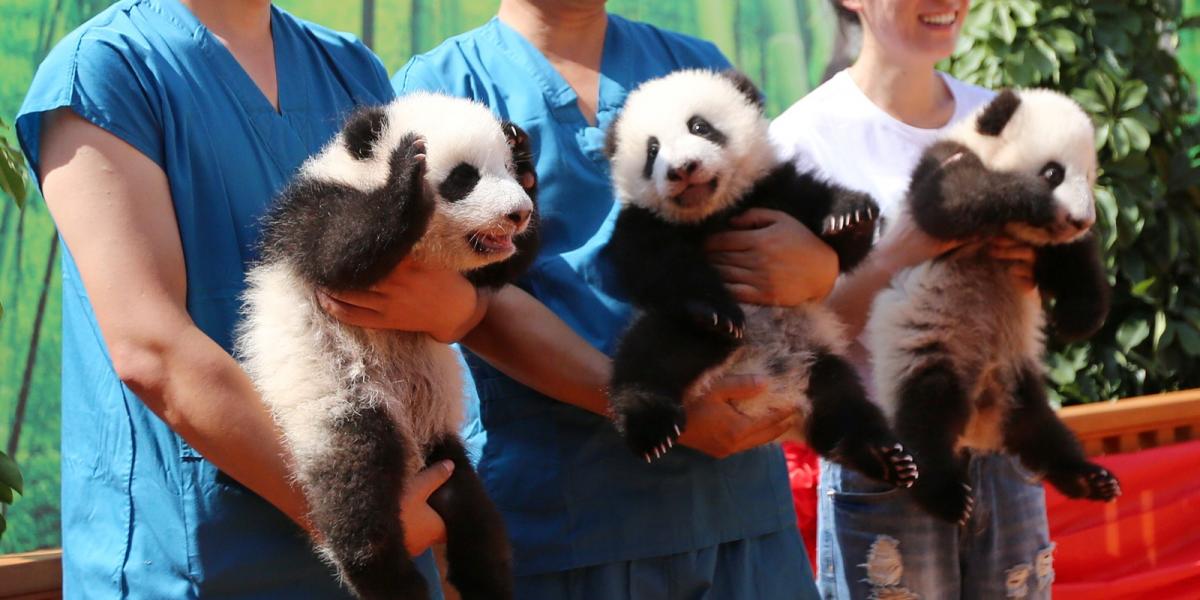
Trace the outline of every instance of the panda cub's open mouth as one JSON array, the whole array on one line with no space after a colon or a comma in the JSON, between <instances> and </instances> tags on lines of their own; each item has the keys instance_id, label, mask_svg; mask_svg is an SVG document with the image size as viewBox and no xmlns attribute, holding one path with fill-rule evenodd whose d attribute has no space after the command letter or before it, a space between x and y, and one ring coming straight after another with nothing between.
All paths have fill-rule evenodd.
<instances>
[{"instance_id":1,"label":"panda cub's open mouth","mask_svg":"<svg viewBox=\"0 0 1200 600\"><path fill-rule=\"evenodd\" d=\"M478 254L497 254L515 251L515 247L512 233L486 233L482 231L475 231L467 236L467 242Z\"/></svg>"},{"instance_id":2,"label":"panda cub's open mouth","mask_svg":"<svg viewBox=\"0 0 1200 600\"><path fill-rule=\"evenodd\" d=\"M679 192L671 197L672 202L683 208L691 208L696 207L706 202L715 192L718 186L718 178L714 177L705 182L690 183Z\"/></svg>"}]
</instances>

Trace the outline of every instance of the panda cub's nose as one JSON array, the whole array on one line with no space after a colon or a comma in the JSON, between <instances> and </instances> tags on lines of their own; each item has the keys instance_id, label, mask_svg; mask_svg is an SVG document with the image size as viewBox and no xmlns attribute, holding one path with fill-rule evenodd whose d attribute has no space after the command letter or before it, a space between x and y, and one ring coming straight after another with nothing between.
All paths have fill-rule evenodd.
<instances>
[{"instance_id":1,"label":"panda cub's nose","mask_svg":"<svg viewBox=\"0 0 1200 600\"><path fill-rule=\"evenodd\" d=\"M515 224L520 229L526 225L531 215L531 210L527 209L523 209L507 213L506 218Z\"/></svg>"},{"instance_id":2,"label":"panda cub's nose","mask_svg":"<svg viewBox=\"0 0 1200 600\"><path fill-rule=\"evenodd\" d=\"M695 172L699 165L699 161L689 161L680 166L668 169L667 174L667 178L672 181L680 181Z\"/></svg>"}]
</instances>

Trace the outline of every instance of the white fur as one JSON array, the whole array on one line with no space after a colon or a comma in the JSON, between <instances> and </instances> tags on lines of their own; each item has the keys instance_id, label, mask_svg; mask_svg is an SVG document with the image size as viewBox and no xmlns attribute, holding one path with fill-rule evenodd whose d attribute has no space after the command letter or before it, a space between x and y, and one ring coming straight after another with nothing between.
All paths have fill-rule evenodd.
<instances>
[{"instance_id":1,"label":"white fur","mask_svg":"<svg viewBox=\"0 0 1200 600\"><path fill-rule=\"evenodd\" d=\"M457 433L463 417L462 375L455 351L422 333L366 329L345 325L328 316L316 302L314 284L303 279L286 260L258 265L248 274L248 287L244 295L244 319L238 329L237 354L281 427L301 470L317 461L326 445L333 424L343 415L384 405L407 447L408 463L402 466L410 476L420 469L431 442L444 435ZM388 124L369 160L354 160L341 136L304 164L300 177L337 182L365 191L384 186L390 156L406 133L415 133L425 140L427 156L426 192L433 192L454 166L466 161L477 167L482 177L469 196L451 204L439 197L430 226L414 248L412 258L431 266L467 270L510 257L511 253L480 254L466 242L471 232L517 233L519 228L504 216L515 210L532 210L532 203L512 175L507 142L496 118L482 105L459 99L423 94L401 98L387 106Z\"/></svg>"},{"instance_id":2,"label":"white fur","mask_svg":"<svg viewBox=\"0 0 1200 600\"><path fill-rule=\"evenodd\" d=\"M736 202L778 162L767 136L768 124L757 107L725 78L711 71L683 70L643 84L629 95L612 135L618 140L617 151L612 159L614 183L620 200L654 211L668 221L685 223L698 221ZM677 192L667 178L667 169L693 160L700 161L704 174L717 177L717 188L708 202L701 206L685 208L675 205L669 198ZM728 137L724 148L688 132L687 119L700 115ZM649 181L643 176L648 138L658 138L662 148L657 157Z\"/></svg>"},{"instance_id":3,"label":"white fur","mask_svg":"<svg viewBox=\"0 0 1200 600\"><path fill-rule=\"evenodd\" d=\"M971 414L967 427L957 446L988 450L1001 449L1006 418L1022 368L1041 372L1045 321L1040 296L1023 292L1014 285L1005 265L988 256L986 244L972 244L944 257L899 272L873 302L864 338L873 361L874 399L894 425L899 399L899 386L930 361L950 356L958 380L966 385ZM1089 222L1095 218L1091 188L1095 179L1096 161L1092 127L1085 113L1072 100L1052 91L1019 91L1020 105L999 136L981 135L976 129L976 112L946 136L978 154L985 165L996 171L1036 173L1048 162L1055 161L1066 167L1066 177L1054 196L1063 212ZM1068 242L1087 231L1066 230L1062 237L1052 236L1042 230L1008 229L1029 243ZM933 358L912 351L932 343L940 343L947 350ZM900 219L912 219L906 206Z\"/></svg>"}]
</instances>

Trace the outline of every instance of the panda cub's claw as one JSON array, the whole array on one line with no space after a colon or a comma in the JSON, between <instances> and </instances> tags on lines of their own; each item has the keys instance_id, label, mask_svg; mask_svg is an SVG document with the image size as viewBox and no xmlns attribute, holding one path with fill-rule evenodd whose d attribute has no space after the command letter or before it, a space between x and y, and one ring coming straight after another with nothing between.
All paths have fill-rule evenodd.
<instances>
[{"instance_id":1,"label":"panda cub's claw","mask_svg":"<svg viewBox=\"0 0 1200 600\"><path fill-rule=\"evenodd\" d=\"M744 338L745 316L741 309L735 303L723 309L702 300L689 300L683 308L691 320L700 327L730 340L740 340Z\"/></svg>"},{"instance_id":2,"label":"panda cub's claw","mask_svg":"<svg viewBox=\"0 0 1200 600\"><path fill-rule=\"evenodd\" d=\"M648 390L631 387L612 391L610 398L614 424L632 451L648 463L660 458L671 450L680 436L686 422L686 414L681 404L664 395Z\"/></svg>"},{"instance_id":3,"label":"panda cub's claw","mask_svg":"<svg viewBox=\"0 0 1200 600\"><path fill-rule=\"evenodd\" d=\"M880 448L880 453L884 460L885 465L885 480L901 488L910 488L919 479L919 470L915 460L902 444L898 442L891 446Z\"/></svg>"}]
</instances>

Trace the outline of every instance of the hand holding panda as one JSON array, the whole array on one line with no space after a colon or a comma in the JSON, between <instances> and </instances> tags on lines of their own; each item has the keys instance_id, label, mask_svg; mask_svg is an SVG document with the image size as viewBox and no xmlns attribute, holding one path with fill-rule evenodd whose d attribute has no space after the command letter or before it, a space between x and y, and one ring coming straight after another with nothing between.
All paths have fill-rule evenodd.
<instances>
[{"instance_id":1,"label":"hand holding panda","mask_svg":"<svg viewBox=\"0 0 1200 600\"><path fill-rule=\"evenodd\" d=\"M848 342L834 314L819 302L781 308L737 303L703 249L709 235L730 230L730 220L754 207L781 210L818 234L837 252L842 271L852 269L870 249L878 208L868 196L832 186L779 161L769 144L759 91L743 75L734 72L682 71L645 83L631 93L606 139L614 186L623 205L606 251L638 313L618 344L609 394L615 424L635 453L649 462L670 450L687 424L686 398L699 396L718 378L727 374L765 374L772 382L764 394L736 405L745 414L759 415L785 407L806 417L805 436L816 450L882 480L908 486L916 477L916 466L888 428L879 410L869 402L853 367L842 357Z\"/></svg>"},{"instance_id":2,"label":"hand holding panda","mask_svg":"<svg viewBox=\"0 0 1200 600\"><path fill-rule=\"evenodd\" d=\"M1041 296L1028 293L989 252L987 243L973 243L899 273L875 301L865 330L880 403L900 438L913 451L921 467L921 478L912 489L915 501L932 514L960 524L970 517L973 503L965 478L965 449L1007 450L1069 497L1109 501L1121 492L1115 476L1086 459L1076 439L1048 405L1043 379L1044 317ZM905 219L937 240L988 239L1001 235L1035 247L1034 279L1041 294L1055 299L1048 325L1064 339L1084 339L1100 327L1107 313L1110 292L1096 236L1088 231L1096 218L1092 192L1097 170L1092 126L1086 114L1070 99L1049 90L1005 91L924 153L914 171L907 197Z\"/></svg>"},{"instance_id":3,"label":"hand holding panda","mask_svg":"<svg viewBox=\"0 0 1200 600\"><path fill-rule=\"evenodd\" d=\"M498 122L486 107L460 99L421 93L357 112L328 146L307 161L270 210L261 238L261 261L250 271L236 351L282 431L295 460L296 478L306 495L320 550L337 569L344 583L361 599L428 598L426 583L407 553L399 514L402 492L421 468L448 459L456 465L450 479L427 501L446 523L449 578L465 599L504 599L512 597L511 559L502 520L472 468L458 434L462 418L462 377L456 352L424 333L358 327L338 321L319 308L317 290L363 290L384 278L404 259L432 268L458 271L479 288L500 287L524 270L536 254L536 180L527 137L515 124Z\"/></svg>"}]
</instances>

